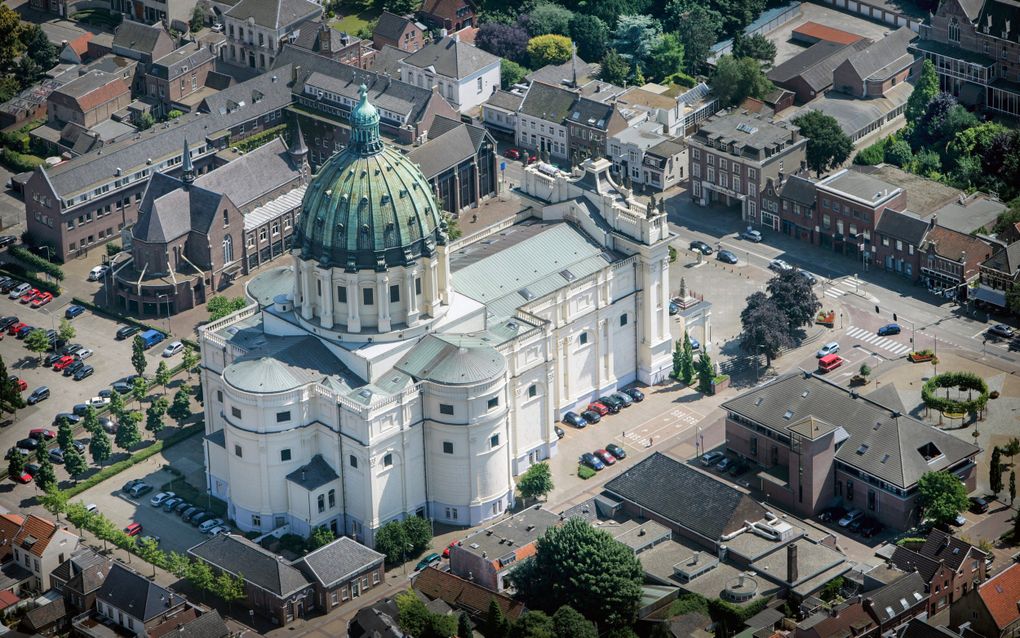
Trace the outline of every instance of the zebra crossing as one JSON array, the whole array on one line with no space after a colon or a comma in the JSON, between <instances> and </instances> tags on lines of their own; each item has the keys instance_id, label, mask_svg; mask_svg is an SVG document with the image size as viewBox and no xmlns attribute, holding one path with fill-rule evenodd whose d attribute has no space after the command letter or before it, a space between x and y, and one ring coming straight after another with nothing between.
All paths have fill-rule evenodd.
<instances>
[{"instance_id":1,"label":"zebra crossing","mask_svg":"<svg viewBox=\"0 0 1020 638\"><path fill-rule=\"evenodd\" d=\"M850 326L847 330L846 334L848 336L891 353L895 356L901 356L906 354L911 350L910 346L901 344L891 339L879 336L872 330L868 330L854 326Z\"/></svg>"},{"instance_id":2,"label":"zebra crossing","mask_svg":"<svg viewBox=\"0 0 1020 638\"><path fill-rule=\"evenodd\" d=\"M844 279L837 281L833 281L831 285L825 289L823 294L828 297L836 299L857 291L866 283L853 275ZM839 286L846 286L844 288Z\"/></svg>"}]
</instances>

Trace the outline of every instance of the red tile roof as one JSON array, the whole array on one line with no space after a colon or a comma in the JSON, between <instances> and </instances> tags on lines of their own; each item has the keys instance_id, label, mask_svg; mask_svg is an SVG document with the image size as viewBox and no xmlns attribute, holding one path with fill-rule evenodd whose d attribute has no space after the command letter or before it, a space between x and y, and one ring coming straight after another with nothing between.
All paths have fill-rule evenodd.
<instances>
[{"instance_id":1,"label":"red tile roof","mask_svg":"<svg viewBox=\"0 0 1020 638\"><path fill-rule=\"evenodd\" d=\"M21 545L29 552L37 556L42 556L48 544L57 530L57 526L52 522L38 517L33 514L26 519L22 528L15 539L15 545ZM30 538L35 540L30 547L24 547L25 544Z\"/></svg>"},{"instance_id":2,"label":"red tile roof","mask_svg":"<svg viewBox=\"0 0 1020 638\"><path fill-rule=\"evenodd\" d=\"M0 610L4 609L18 603L21 599L11 591L5 590L0 591Z\"/></svg>"},{"instance_id":3,"label":"red tile roof","mask_svg":"<svg viewBox=\"0 0 1020 638\"><path fill-rule=\"evenodd\" d=\"M70 47L78 56L82 57L86 55L88 51L88 45L92 38L93 34L90 32L86 32L79 37L67 43Z\"/></svg>"},{"instance_id":4,"label":"red tile roof","mask_svg":"<svg viewBox=\"0 0 1020 638\"><path fill-rule=\"evenodd\" d=\"M78 98L78 103L83 112L88 112L122 95L129 94L130 90L122 79L118 78Z\"/></svg>"},{"instance_id":5,"label":"red tile roof","mask_svg":"<svg viewBox=\"0 0 1020 638\"><path fill-rule=\"evenodd\" d=\"M814 22L808 21L793 30L794 36L801 35L809 38L849 45L863 39L862 36Z\"/></svg>"},{"instance_id":6,"label":"red tile roof","mask_svg":"<svg viewBox=\"0 0 1020 638\"><path fill-rule=\"evenodd\" d=\"M0 559L6 558L13 550L14 540L21 528L24 522L24 518L20 515L8 514L2 514L0 517Z\"/></svg>"},{"instance_id":7,"label":"red tile roof","mask_svg":"<svg viewBox=\"0 0 1020 638\"><path fill-rule=\"evenodd\" d=\"M977 273L979 268L979 264L991 257L992 250L989 244L978 238L940 226L936 226L925 236L925 241L934 245L937 254L948 259L959 260L962 254L966 254L966 268L965 279Z\"/></svg>"},{"instance_id":8,"label":"red tile roof","mask_svg":"<svg viewBox=\"0 0 1020 638\"><path fill-rule=\"evenodd\" d=\"M503 594L492 591L484 587L433 567L428 567L415 578L413 585L415 589L431 599L441 599L449 605L466 609L478 614L485 614L492 600L496 601L508 619L515 620L524 612L524 605Z\"/></svg>"},{"instance_id":9,"label":"red tile roof","mask_svg":"<svg viewBox=\"0 0 1020 638\"><path fill-rule=\"evenodd\" d=\"M1008 568L979 586L978 593L986 608L999 629L1003 629L1020 619L1020 570L1020 564L1015 563Z\"/></svg>"}]
</instances>

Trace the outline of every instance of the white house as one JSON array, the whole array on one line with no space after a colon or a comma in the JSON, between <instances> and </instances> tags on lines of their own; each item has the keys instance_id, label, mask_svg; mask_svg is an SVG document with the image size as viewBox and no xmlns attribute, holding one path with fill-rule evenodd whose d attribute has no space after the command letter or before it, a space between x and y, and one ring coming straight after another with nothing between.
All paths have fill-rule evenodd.
<instances>
[{"instance_id":1,"label":"white house","mask_svg":"<svg viewBox=\"0 0 1020 638\"><path fill-rule=\"evenodd\" d=\"M429 88L438 87L439 93L461 112L467 112L482 104L500 87L501 75L501 59L468 43L462 42L455 36L449 36L430 43L400 61L400 80L417 86Z\"/></svg>"},{"instance_id":2,"label":"white house","mask_svg":"<svg viewBox=\"0 0 1020 638\"><path fill-rule=\"evenodd\" d=\"M25 518L24 523L12 542L14 561L32 573L31 587L38 592L44 591L50 587L49 574L76 550L80 541L78 536L52 522L31 514Z\"/></svg>"},{"instance_id":3,"label":"white house","mask_svg":"<svg viewBox=\"0 0 1020 638\"><path fill-rule=\"evenodd\" d=\"M322 6L309 0L241 0L222 15L227 42L221 49L221 57L228 63L264 71L271 68L279 51L294 37L303 25L307 28L318 28L318 23L309 22L322 15Z\"/></svg>"}]
</instances>

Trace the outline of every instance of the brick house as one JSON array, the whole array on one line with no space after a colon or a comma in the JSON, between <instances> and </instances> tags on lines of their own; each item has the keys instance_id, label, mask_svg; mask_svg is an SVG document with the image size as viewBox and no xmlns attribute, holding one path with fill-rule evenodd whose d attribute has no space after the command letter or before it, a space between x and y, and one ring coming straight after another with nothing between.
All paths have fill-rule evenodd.
<instances>
[{"instance_id":1,"label":"brick house","mask_svg":"<svg viewBox=\"0 0 1020 638\"><path fill-rule=\"evenodd\" d=\"M98 593L111 569L112 560L103 556L90 548L85 548L76 552L52 571L50 575L51 585L63 595L64 605L70 611L72 616L93 609Z\"/></svg>"},{"instance_id":2,"label":"brick house","mask_svg":"<svg viewBox=\"0 0 1020 638\"><path fill-rule=\"evenodd\" d=\"M920 276L921 262L921 246L930 229L930 221L922 219L911 212L886 209L881 215L875 229L875 235L871 245L872 249L871 258L874 264L889 272L894 272L912 281L916 281Z\"/></svg>"},{"instance_id":3,"label":"brick house","mask_svg":"<svg viewBox=\"0 0 1020 638\"><path fill-rule=\"evenodd\" d=\"M1004 248L998 249L987 259L979 265L979 274L978 285L973 292L974 297L979 303L1000 308L1006 308L1006 293L1020 278L1020 241L1014 241Z\"/></svg>"},{"instance_id":4,"label":"brick house","mask_svg":"<svg viewBox=\"0 0 1020 638\"><path fill-rule=\"evenodd\" d=\"M773 501L801 516L814 517L821 509L838 502L849 508L857 507L891 529L907 529L919 520L920 509L917 503L917 481L927 471L945 471L962 480L969 491L975 489L977 447L905 415L893 396L895 389L865 397L812 373L798 372L785 375L765 386L751 390L723 404L726 413L726 439L730 450L764 470L758 474L759 487Z\"/></svg>"},{"instance_id":5,"label":"brick house","mask_svg":"<svg viewBox=\"0 0 1020 638\"><path fill-rule=\"evenodd\" d=\"M473 4L468 0L425 0L419 12L419 16L424 23L436 29L444 29L448 32L452 33L475 25L475 10Z\"/></svg>"},{"instance_id":6,"label":"brick house","mask_svg":"<svg viewBox=\"0 0 1020 638\"><path fill-rule=\"evenodd\" d=\"M317 603L320 610L327 613L351 600L356 596L355 592L364 593L385 582L384 560L385 556L347 537L342 537L324 546L311 552L294 562L294 566L302 572L314 584Z\"/></svg>"},{"instance_id":7,"label":"brick house","mask_svg":"<svg viewBox=\"0 0 1020 638\"><path fill-rule=\"evenodd\" d=\"M471 534L455 545L450 547L450 566L452 574L468 580L494 592L501 592L508 588L505 578L518 562L534 555L536 540L546 531L560 523L560 517L544 509L530 508L507 519Z\"/></svg>"},{"instance_id":8,"label":"brick house","mask_svg":"<svg viewBox=\"0 0 1020 638\"><path fill-rule=\"evenodd\" d=\"M968 543L937 529L932 529L922 546L915 551L904 546L896 546L889 562L905 572L918 572L925 583L929 599L927 612L930 617L942 612L985 580L987 554Z\"/></svg>"},{"instance_id":9,"label":"brick house","mask_svg":"<svg viewBox=\"0 0 1020 638\"><path fill-rule=\"evenodd\" d=\"M347 33L336 30L325 23L313 22L308 22L301 28L291 43L296 47L301 48L344 64L364 69L371 68L376 52L367 41Z\"/></svg>"},{"instance_id":10,"label":"brick house","mask_svg":"<svg viewBox=\"0 0 1020 638\"><path fill-rule=\"evenodd\" d=\"M912 76L917 65L913 55L907 51L907 44L917 36L907 27L902 27L861 50L855 52L833 70L832 74L834 90L862 99L880 97L884 96L892 87L902 83Z\"/></svg>"},{"instance_id":11,"label":"brick house","mask_svg":"<svg viewBox=\"0 0 1020 638\"><path fill-rule=\"evenodd\" d=\"M215 52L208 46L204 46L200 43L190 43L153 62L146 76L146 94L158 102L157 114L165 115L187 97L198 92L205 87L207 75L214 70L216 58ZM182 110L191 110L187 105L180 105Z\"/></svg>"},{"instance_id":12,"label":"brick house","mask_svg":"<svg viewBox=\"0 0 1020 638\"><path fill-rule=\"evenodd\" d=\"M569 155L572 165L576 165L591 157L602 157L606 155L608 138L618 133L628 126L628 123L614 103L607 104L581 96L572 107L566 121Z\"/></svg>"},{"instance_id":13,"label":"brick house","mask_svg":"<svg viewBox=\"0 0 1020 638\"><path fill-rule=\"evenodd\" d=\"M493 600L497 604L508 621L515 622L525 611L524 605L509 595L493 591L473 581L458 577L452 573L443 571L434 567L428 567L415 577L412 584L413 589L431 600L441 600L453 608L464 611L479 620L487 618L488 611Z\"/></svg>"},{"instance_id":14,"label":"brick house","mask_svg":"<svg viewBox=\"0 0 1020 638\"><path fill-rule=\"evenodd\" d=\"M792 635L793 638L874 638L897 635L897 631L927 610L923 579L916 573L910 573L874 591L852 598L829 609L823 609L798 624Z\"/></svg>"},{"instance_id":15,"label":"brick house","mask_svg":"<svg viewBox=\"0 0 1020 638\"><path fill-rule=\"evenodd\" d=\"M86 128L91 128L108 119L116 112L126 108L131 102L131 89L118 75L104 73L100 71L91 71L54 90L49 96L47 102L47 121L58 126L73 123Z\"/></svg>"},{"instance_id":16,"label":"brick house","mask_svg":"<svg viewBox=\"0 0 1020 638\"><path fill-rule=\"evenodd\" d=\"M465 209L477 207L485 200L499 193L498 158L495 141L490 133L484 128L438 115L428 133L429 138L426 142L408 151L408 157L421 168L422 172L438 196L438 202L445 211L459 212Z\"/></svg>"},{"instance_id":17,"label":"brick house","mask_svg":"<svg viewBox=\"0 0 1020 638\"><path fill-rule=\"evenodd\" d=\"M380 51L387 45L393 46L403 51L414 53L425 45L425 27L408 16L400 16L384 10L379 18L373 33L373 46Z\"/></svg>"},{"instance_id":18,"label":"brick house","mask_svg":"<svg viewBox=\"0 0 1020 638\"><path fill-rule=\"evenodd\" d=\"M843 169L816 183L820 223L819 244L848 256L856 256L867 262L874 261L872 241L876 225L885 209L902 210L906 207L907 196L905 190L860 172Z\"/></svg>"},{"instance_id":19,"label":"brick house","mask_svg":"<svg viewBox=\"0 0 1020 638\"><path fill-rule=\"evenodd\" d=\"M96 594L96 615L76 618L74 624L76 632L91 638L103 638L110 635L110 630L104 623L110 623L137 636L147 635L150 630L176 617L184 615L189 608L185 598L117 562L113 562L103 583Z\"/></svg>"},{"instance_id":20,"label":"brick house","mask_svg":"<svg viewBox=\"0 0 1020 638\"><path fill-rule=\"evenodd\" d=\"M950 609L950 627L955 629L969 623L970 631L985 638L1016 638L1020 633L1020 564L1014 563L996 575L974 588L955 603Z\"/></svg>"},{"instance_id":21,"label":"brick house","mask_svg":"<svg viewBox=\"0 0 1020 638\"><path fill-rule=\"evenodd\" d=\"M227 43L222 50L221 56L224 61L239 66L245 66L263 72L274 67L278 55L288 41L297 36L300 30L317 28L313 20L322 15L322 6L310 0L240 0L222 14Z\"/></svg>"},{"instance_id":22,"label":"brick house","mask_svg":"<svg viewBox=\"0 0 1020 638\"><path fill-rule=\"evenodd\" d=\"M961 300L966 301L968 285L978 276L980 264L986 261L993 254L991 245L978 237L966 234L940 226L937 222L937 216L933 215L930 219L929 231L921 248L921 277L929 286L938 289L956 289Z\"/></svg>"}]
</instances>

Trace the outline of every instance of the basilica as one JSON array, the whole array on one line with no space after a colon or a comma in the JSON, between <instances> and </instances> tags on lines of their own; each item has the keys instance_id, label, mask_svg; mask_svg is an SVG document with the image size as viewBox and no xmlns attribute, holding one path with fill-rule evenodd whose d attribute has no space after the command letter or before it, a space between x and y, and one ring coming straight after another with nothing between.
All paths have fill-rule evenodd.
<instances>
[{"instance_id":1,"label":"basilica","mask_svg":"<svg viewBox=\"0 0 1020 638\"><path fill-rule=\"evenodd\" d=\"M307 183L291 249L292 264L261 273L247 284L252 306L201 328L207 480L210 493L228 503L230 516L243 531L285 530L302 536L321 526L371 545L376 530L387 522L414 514L454 525L475 525L504 513L514 503L514 476L558 452L555 425L563 413L633 382L652 384L665 379L671 366L672 339L669 310L669 230L663 209L634 203L630 192L612 182L607 160L588 160L570 175L545 164L528 168L521 191L544 204L525 216L453 242L432 189L416 164L380 138L378 113L363 90L350 116L351 144L328 160Z\"/></svg>"}]
</instances>

